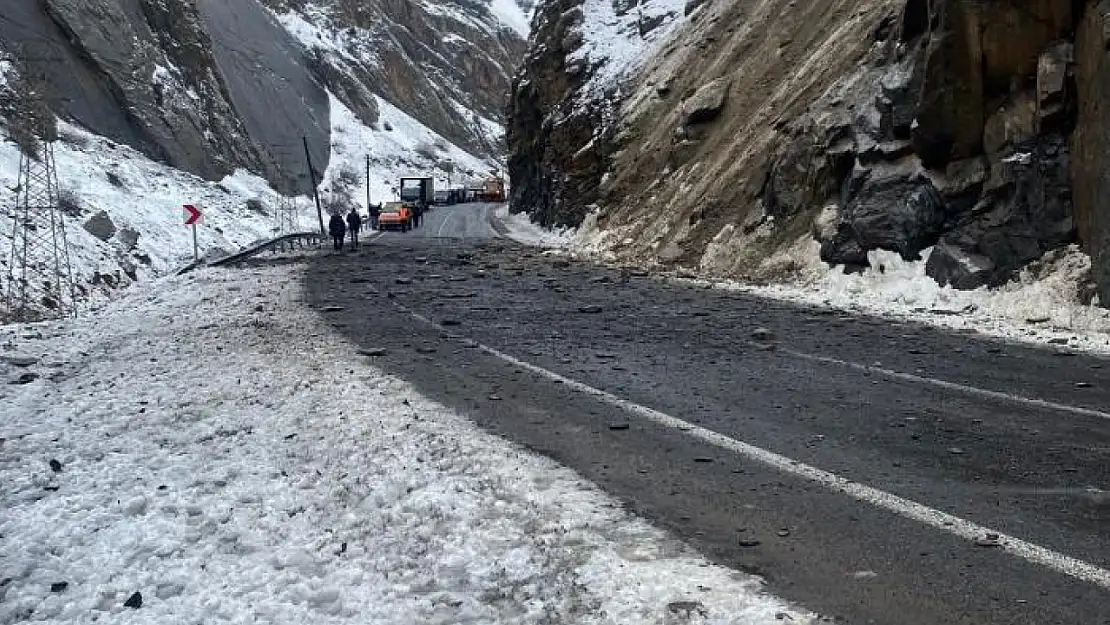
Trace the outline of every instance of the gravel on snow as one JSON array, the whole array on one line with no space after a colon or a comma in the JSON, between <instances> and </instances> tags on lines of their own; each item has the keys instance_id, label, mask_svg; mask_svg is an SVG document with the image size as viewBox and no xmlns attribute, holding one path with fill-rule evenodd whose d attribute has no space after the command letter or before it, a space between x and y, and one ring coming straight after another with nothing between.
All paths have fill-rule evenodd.
<instances>
[{"instance_id":1,"label":"gravel on snow","mask_svg":"<svg viewBox=\"0 0 1110 625\"><path fill-rule=\"evenodd\" d=\"M373 367L371 360L329 332L317 313L301 305L300 266L233 271L207 270L144 285L100 312L71 324L0 327L0 351L39 360L26 368L39 376L25 385L0 386L0 625L31 619L45 622L186 623L624 623L805 623L814 618L764 593L759 579L710 564L683 544L633 516L573 472L488 434ZM0 363L0 377L15 378L28 371Z\"/></svg>"}]
</instances>

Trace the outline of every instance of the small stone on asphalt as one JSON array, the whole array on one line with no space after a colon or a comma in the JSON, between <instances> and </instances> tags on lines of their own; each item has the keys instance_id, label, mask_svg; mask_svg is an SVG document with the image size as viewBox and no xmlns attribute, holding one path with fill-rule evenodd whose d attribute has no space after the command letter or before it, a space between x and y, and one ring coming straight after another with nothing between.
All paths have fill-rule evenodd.
<instances>
[{"instance_id":1,"label":"small stone on asphalt","mask_svg":"<svg viewBox=\"0 0 1110 625\"><path fill-rule=\"evenodd\" d=\"M63 468L61 463L55 459L51 459L49 462L49 466L53 472L58 473L62 472Z\"/></svg>"},{"instance_id":2,"label":"small stone on asphalt","mask_svg":"<svg viewBox=\"0 0 1110 625\"><path fill-rule=\"evenodd\" d=\"M738 542L739 546L745 548L749 548L758 547L761 543L761 541L752 539L745 539Z\"/></svg>"},{"instance_id":3,"label":"small stone on asphalt","mask_svg":"<svg viewBox=\"0 0 1110 625\"><path fill-rule=\"evenodd\" d=\"M595 305L589 305L585 306L580 306L577 310L581 313L588 314L595 314L600 313L604 310L601 306Z\"/></svg>"},{"instance_id":4,"label":"small stone on asphalt","mask_svg":"<svg viewBox=\"0 0 1110 625\"><path fill-rule=\"evenodd\" d=\"M4 362L9 365L22 368L31 366L38 363L40 359L31 356L13 355L9 355L7 356L0 356L0 361Z\"/></svg>"},{"instance_id":5,"label":"small stone on asphalt","mask_svg":"<svg viewBox=\"0 0 1110 625\"><path fill-rule=\"evenodd\" d=\"M616 423L608 425L610 430L626 430L630 429L630 425L627 423Z\"/></svg>"},{"instance_id":6,"label":"small stone on asphalt","mask_svg":"<svg viewBox=\"0 0 1110 625\"><path fill-rule=\"evenodd\" d=\"M766 328L757 328L751 333L752 338L757 341L771 341L775 339L775 335L774 332Z\"/></svg>"},{"instance_id":7,"label":"small stone on asphalt","mask_svg":"<svg viewBox=\"0 0 1110 625\"><path fill-rule=\"evenodd\" d=\"M378 357L387 355L388 351L384 348L368 348L358 350L359 354L370 357Z\"/></svg>"},{"instance_id":8,"label":"small stone on asphalt","mask_svg":"<svg viewBox=\"0 0 1110 625\"><path fill-rule=\"evenodd\" d=\"M65 591L68 587L68 582L56 582L51 584L50 588L50 592L55 593L60 593Z\"/></svg>"},{"instance_id":9,"label":"small stone on asphalt","mask_svg":"<svg viewBox=\"0 0 1110 625\"><path fill-rule=\"evenodd\" d=\"M136 609L141 608L143 603L143 599L140 592L134 592L124 604L125 607Z\"/></svg>"}]
</instances>

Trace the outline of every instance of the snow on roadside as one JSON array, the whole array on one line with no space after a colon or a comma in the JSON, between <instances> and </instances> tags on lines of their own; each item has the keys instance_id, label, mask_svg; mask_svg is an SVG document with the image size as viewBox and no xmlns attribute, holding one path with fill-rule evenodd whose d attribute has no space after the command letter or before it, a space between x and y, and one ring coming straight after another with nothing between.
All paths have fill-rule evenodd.
<instances>
[{"instance_id":1,"label":"snow on roadside","mask_svg":"<svg viewBox=\"0 0 1110 625\"><path fill-rule=\"evenodd\" d=\"M759 274L779 277L778 281L756 284L714 276L711 261L707 272L696 275L688 271L668 271L655 260L645 263L663 276L685 283L706 286L817 307L870 315L952 329L974 331L987 336L1034 345L1066 346L1092 353L1110 354L1110 310L1081 303L1078 291L1080 284L1089 279L1090 257L1075 245L1046 254L1041 260L1024 268L1012 282L992 290L984 287L969 292L941 286L924 273L931 249L925 250L921 261L906 262L896 253L879 250L869 253L870 268L860 274L846 274L841 267L830 267L819 260L819 244L807 236L762 261ZM559 253L594 262L624 263L613 251L630 242L624 229L598 227L596 213L591 213ZM702 262L714 253L711 245Z\"/></svg>"},{"instance_id":2,"label":"snow on roadside","mask_svg":"<svg viewBox=\"0 0 1110 625\"><path fill-rule=\"evenodd\" d=\"M563 249L569 246L575 237L576 231L572 229L552 230L544 228L532 222L526 213L509 213L509 204L501 204L495 210L494 215L507 230L507 237L523 244L546 248Z\"/></svg>"},{"instance_id":3,"label":"snow on roadside","mask_svg":"<svg viewBox=\"0 0 1110 625\"><path fill-rule=\"evenodd\" d=\"M1090 352L1110 354L1110 310L1080 303L1077 290L1080 282L1087 278L1091 258L1075 246L1049 253L1039 261L1022 270L1014 281L995 289L981 288L968 292L941 286L924 273L930 249L925 251L921 261L906 262L896 253L879 250L869 253L870 268L861 274L845 274L841 267L831 268L818 260L817 242L808 239L767 262L785 262L800 269L802 274L789 284L747 285L733 281L712 281L718 287L787 301L876 315L960 330L972 330L989 336L1026 343L1064 345Z\"/></svg>"},{"instance_id":4,"label":"snow on roadside","mask_svg":"<svg viewBox=\"0 0 1110 625\"><path fill-rule=\"evenodd\" d=\"M669 602L695 601L707 612L700 624L812 623L812 618L763 593L758 579L710 564L664 533L628 515L621 506L566 469L486 433L371 366L302 305L298 266L234 271L207 270L140 286L95 315L66 328L58 324L0 327L4 351L40 359L25 369L0 364L0 376L41 376L10 391L0 411L0 566L10 580L0 587L0 621L87 622L108 617L114 623L190 622L347 623L664 623ZM124 606L135 593L141 593L141 609Z\"/></svg>"}]
</instances>

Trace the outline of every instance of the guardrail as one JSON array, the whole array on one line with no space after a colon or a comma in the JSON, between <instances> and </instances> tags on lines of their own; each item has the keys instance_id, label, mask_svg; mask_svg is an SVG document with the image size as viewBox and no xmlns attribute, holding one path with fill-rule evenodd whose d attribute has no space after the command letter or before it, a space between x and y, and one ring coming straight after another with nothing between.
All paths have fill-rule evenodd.
<instances>
[{"instance_id":1,"label":"guardrail","mask_svg":"<svg viewBox=\"0 0 1110 625\"><path fill-rule=\"evenodd\" d=\"M318 247L324 238L317 232L302 232L283 235L258 244L222 258L209 262L202 260L195 261L177 271L178 275L187 273L202 265L213 266L227 266L243 261L268 251L284 250L287 246L293 248L312 245Z\"/></svg>"}]
</instances>

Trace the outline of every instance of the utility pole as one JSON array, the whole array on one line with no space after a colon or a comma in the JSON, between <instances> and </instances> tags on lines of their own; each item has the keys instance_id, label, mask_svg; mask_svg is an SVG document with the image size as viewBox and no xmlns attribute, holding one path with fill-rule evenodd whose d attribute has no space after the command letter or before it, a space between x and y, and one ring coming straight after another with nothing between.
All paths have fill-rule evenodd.
<instances>
[{"instance_id":1,"label":"utility pole","mask_svg":"<svg viewBox=\"0 0 1110 625\"><path fill-rule=\"evenodd\" d=\"M370 185L371 183L371 160L368 153L366 156L366 202L368 215L370 213L371 199Z\"/></svg>"},{"instance_id":2,"label":"utility pole","mask_svg":"<svg viewBox=\"0 0 1110 625\"><path fill-rule=\"evenodd\" d=\"M322 214L322 208L319 196L315 171L312 163L306 136L302 136L302 139L309 170L312 187L313 195L318 214L320 230L322 237L327 235Z\"/></svg>"}]
</instances>

